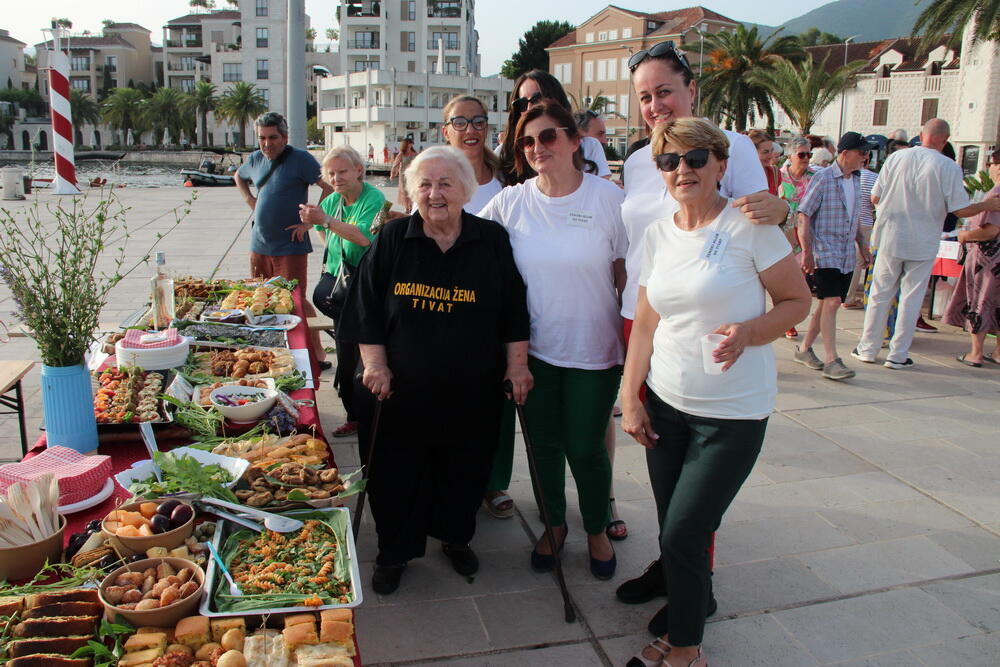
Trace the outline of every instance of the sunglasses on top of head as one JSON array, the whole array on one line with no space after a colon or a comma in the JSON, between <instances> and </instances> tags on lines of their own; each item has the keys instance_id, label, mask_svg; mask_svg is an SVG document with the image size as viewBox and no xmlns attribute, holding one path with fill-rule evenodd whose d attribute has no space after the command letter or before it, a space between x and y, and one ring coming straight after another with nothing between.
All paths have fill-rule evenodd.
<instances>
[{"instance_id":1,"label":"sunglasses on top of head","mask_svg":"<svg viewBox=\"0 0 1000 667\"><path fill-rule=\"evenodd\" d=\"M537 142L544 146L548 146L555 142L558 137L558 130L567 130L567 127L557 127L553 128L547 128L543 130L537 136L527 135L516 138L515 145L518 149L523 151L534 147L537 139Z\"/></svg>"},{"instance_id":2,"label":"sunglasses on top of head","mask_svg":"<svg viewBox=\"0 0 1000 667\"><path fill-rule=\"evenodd\" d=\"M511 105L517 112L522 113L528 109L530 105L535 105L541 102L543 96L541 92L537 92L529 97L521 97L512 101Z\"/></svg>"},{"instance_id":3,"label":"sunglasses on top of head","mask_svg":"<svg viewBox=\"0 0 1000 667\"><path fill-rule=\"evenodd\" d=\"M488 124L488 118L483 115L478 115L471 118L460 116L454 116L449 119L446 124L451 125L456 131L464 131L470 124L474 130L483 130L487 128Z\"/></svg>"},{"instance_id":4,"label":"sunglasses on top of head","mask_svg":"<svg viewBox=\"0 0 1000 667\"><path fill-rule=\"evenodd\" d=\"M638 66L648 58L657 58L665 56L671 56L685 70L690 74L692 73L690 65L684 53L676 48L673 41L668 40L654 45L647 50L642 50L632 55L627 62L628 67L631 73L634 73Z\"/></svg>"},{"instance_id":5,"label":"sunglasses on top of head","mask_svg":"<svg viewBox=\"0 0 1000 667\"><path fill-rule=\"evenodd\" d=\"M708 162L710 153L709 149L700 148L691 150L684 154L674 153L665 153L659 154L654 157L655 162L658 169L665 172L671 172L678 169L681 159L683 159L691 169L698 169L704 167Z\"/></svg>"}]
</instances>

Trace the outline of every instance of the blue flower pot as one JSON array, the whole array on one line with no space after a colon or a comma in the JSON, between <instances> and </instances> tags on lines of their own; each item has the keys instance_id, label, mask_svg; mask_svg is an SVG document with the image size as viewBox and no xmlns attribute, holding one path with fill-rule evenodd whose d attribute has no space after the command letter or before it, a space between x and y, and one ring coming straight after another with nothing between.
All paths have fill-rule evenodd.
<instances>
[{"instance_id":1,"label":"blue flower pot","mask_svg":"<svg viewBox=\"0 0 1000 667\"><path fill-rule=\"evenodd\" d=\"M92 383L89 372L82 364L63 367L53 367L42 364L41 385L47 442L49 446L63 446L84 453L96 450L99 443L94 413Z\"/></svg>"}]
</instances>

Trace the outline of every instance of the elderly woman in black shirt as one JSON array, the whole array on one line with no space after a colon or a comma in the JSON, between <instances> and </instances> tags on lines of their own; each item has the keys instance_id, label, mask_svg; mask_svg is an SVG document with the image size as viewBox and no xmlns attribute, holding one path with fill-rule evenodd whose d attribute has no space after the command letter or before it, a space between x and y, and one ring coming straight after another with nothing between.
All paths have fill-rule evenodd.
<instances>
[{"instance_id":1,"label":"elderly woman in black shirt","mask_svg":"<svg viewBox=\"0 0 1000 667\"><path fill-rule=\"evenodd\" d=\"M462 211L478 185L468 158L452 147L435 147L422 152L407 169L405 181L418 212L386 224L361 264L352 287L348 320L340 326L359 344L364 368L362 383L383 402L381 421L373 448L372 477L368 482L379 547L373 579L374 591L385 594L396 590L408 560L424 555L427 535L439 539L455 570L466 577L478 570L478 559L468 544L475 532L475 515L482 499L498 439L505 378L512 382L514 401L523 402L533 383L527 364L529 325L525 287L515 264L507 232L502 226Z\"/></svg>"}]
</instances>

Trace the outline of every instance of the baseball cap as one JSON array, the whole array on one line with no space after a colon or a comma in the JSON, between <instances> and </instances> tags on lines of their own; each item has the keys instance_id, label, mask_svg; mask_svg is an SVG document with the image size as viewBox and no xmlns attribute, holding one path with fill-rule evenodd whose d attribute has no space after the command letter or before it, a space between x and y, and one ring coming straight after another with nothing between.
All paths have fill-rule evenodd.
<instances>
[{"instance_id":1,"label":"baseball cap","mask_svg":"<svg viewBox=\"0 0 1000 667\"><path fill-rule=\"evenodd\" d=\"M870 142L862 135L856 132L846 132L840 139L837 148L838 152L842 152L846 150L853 150L870 151L877 148L877 144Z\"/></svg>"}]
</instances>

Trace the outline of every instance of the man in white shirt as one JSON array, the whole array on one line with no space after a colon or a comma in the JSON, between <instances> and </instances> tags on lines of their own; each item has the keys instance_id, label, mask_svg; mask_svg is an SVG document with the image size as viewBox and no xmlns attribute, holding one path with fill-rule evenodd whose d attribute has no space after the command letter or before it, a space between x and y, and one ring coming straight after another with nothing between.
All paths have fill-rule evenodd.
<instances>
[{"instance_id":1,"label":"man in white shirt","mask_svg":"<svg viewBox=\"0 0 1000 667\"><path fill-rule=\"evenodd\" d=\"M968 217L984 211L1000 211L1000 199L993 197L972 205L964 188L962 168L941 153L950 136L950 127L945 120L931 119L921 128L921 146L894 153L887 159L872 191L872 201L878 213L871 244L879 249L873 271L869 305L866 312L862 337L852 356L865 363L874 363L880 347L890 305L896 291L900 289L899 308L895 329L884 366L893 369L912 368L913 362L908 355L927 284L939 246L942 222L949 211L960 217Z\"/></svg>"}]
</instances>

